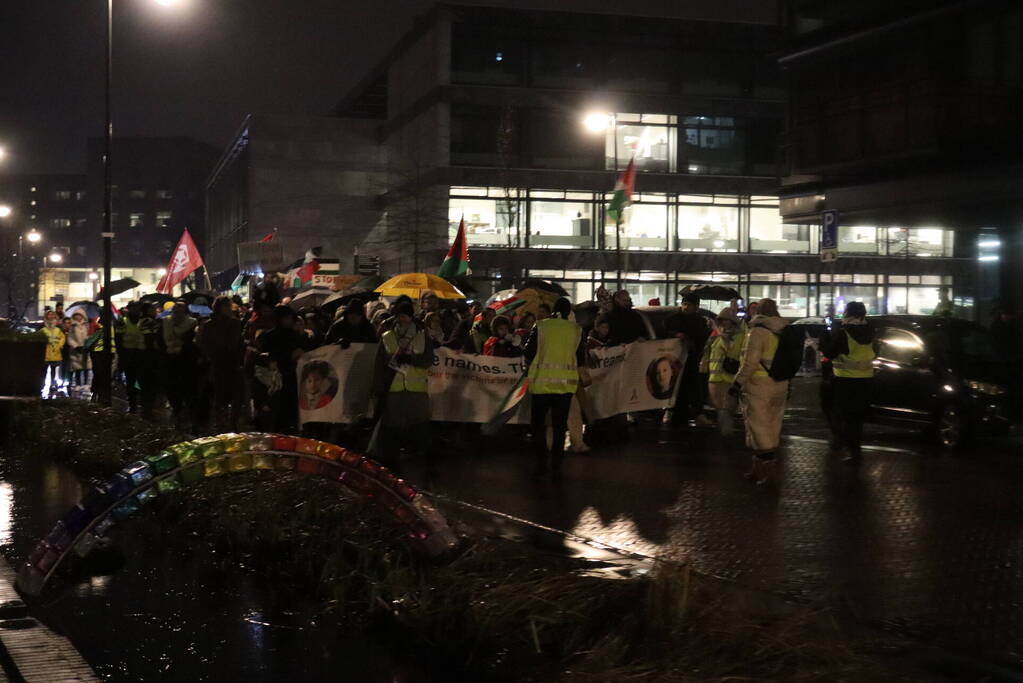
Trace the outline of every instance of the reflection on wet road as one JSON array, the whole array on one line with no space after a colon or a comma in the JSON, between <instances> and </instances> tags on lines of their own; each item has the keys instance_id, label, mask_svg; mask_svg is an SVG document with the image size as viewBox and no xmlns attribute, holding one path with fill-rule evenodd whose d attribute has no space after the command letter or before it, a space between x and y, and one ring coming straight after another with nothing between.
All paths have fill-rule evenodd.
<instances>
[{"instance_id":1,"label":"reflection on wet road","mask_svg":"<svg viewBox=\"0 0 1023 683\"><path fill-rule=\"evenodd\" d=\"M495 450L445 459L431 478L419 462L406 463L407 476L424 482L429 489L634 552L690 562L697 570L804 601L834 600L869 621L965 644L972 648L1015 652L1023 642L1023 498L1017 494L1023 466L1017 443L1006 440L981 443L969 451L953 455L935 452L912 435L891 438L890 431L872 428L867 432L881 448L866 450L864 465L854 469L829 456L816 424L794 420L791 432L802 432L811 438L788 438L774 488L758 489L741 477L750 457L737 441L727 445L709 431L665 432L648 423L629 445L568 457L562 482L531 480L528 451ZM521 436L508 435L501 447L509 450Z\"/></svg>"}]
</instances>

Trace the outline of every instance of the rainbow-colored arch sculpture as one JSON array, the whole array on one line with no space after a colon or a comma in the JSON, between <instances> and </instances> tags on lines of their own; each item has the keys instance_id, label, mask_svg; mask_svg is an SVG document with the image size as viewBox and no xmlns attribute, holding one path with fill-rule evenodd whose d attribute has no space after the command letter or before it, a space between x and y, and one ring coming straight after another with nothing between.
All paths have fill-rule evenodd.
<instances>
[{"instance_id":1,"label":"rainbow-colored arch sculpture","mask_svg":"<svg viewBox=\"0 0 1023 683\"><path fill-rule=\"evenodd\" d=\"M130 516L159 496L171 494L202 479L252 470L296 471L337 481L359 495L372 500L406 529L408 539L414 548L432 557L441 556L457 545L457 539L440 513L418 490L375 461L340 446L308 438L262 433L229 433L180 443L126 467L106 483L95 487L59 521L45 538L38 542L18 574L16 585L23 594L34 596L41 593L52 576L69 554L85 557L114 524Z\"/></svg>"}]
</instances>

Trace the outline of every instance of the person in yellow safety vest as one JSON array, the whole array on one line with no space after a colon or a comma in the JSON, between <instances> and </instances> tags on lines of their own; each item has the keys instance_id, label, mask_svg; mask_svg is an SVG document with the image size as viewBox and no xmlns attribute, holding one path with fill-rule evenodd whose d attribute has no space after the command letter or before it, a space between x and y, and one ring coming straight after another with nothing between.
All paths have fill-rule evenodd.
<instances>
[{"instance_id":1,"label":"person in yellow safety vest","mask_svg":"<svg viewBox=\"0 0 1023 683\"><path fill-rule=\"evenodd\" d=\"M158 331L158 327L150 312L151 306L136 302L130 302L127 307L125 315L115 323L114 328L119 364L124 374L130 413L138 413L141 399L142 414L148 417L151 413L155 396L155 367L156 359L154 353Z\"/></svg>"},{"instance_id":2,"label":"person in yellow safety vest","mask_svg":"<svg viewBox=\"0 0 1023 683\"><path fill-rule=\"evenodd\" d=\"M45 355L44 385L49 378L49 392L51 396L56 395L61 379L59 370L62 362L62 350L66 342L66 336L59 325L60 319L56 312L51 310L46 312L44 325L41 330L47 338L47 344Z\"/></svg>"},{"instance_id":3,"label":"person in yellow safety vest","mask_svg":"<svg viewBox=\"0 0 1023 683\"><path fill-rule=\"evenodd\" d=\"M745 336L745 331L733 307L723 308L715 321L716 334L708 338L701 362L700 373L708 375L709 398L716 411L719 434L729 438L734 432L734 416L738 406L737 397L729 390L739 369L742 347Z\"/></svg>"},{"instance_id":4,"label":"person in yellow safety vest","mask_svg":"<svg viewBox=\"0 0 1023 683\"><path fill-rule=\"evenodd\" d=\"M746 431L746 445L753 451L752 468L744 475L761 486L769 481L776 462L776 452L779 446L789 381L775 381L768 373L779 345L779 336L788 323L779 314L776 302L766 297L757 303L757 314L749 322L748 332L744 341L739 370L730 390L731 394L740 396Z\"/></svg>"},{"instance_id":5,"label":"person in yellow safety vest","mask_svg":"<svg viewBox=\"0 0 1023 683\"><path fill-rule=\"evenodd\" d=\"M428 343L425 332L414 318L414 309L411 302L400 302L394 308L395 321L393 327L382 335L381 344L387 365L394 373L391 380L381 421L378 443L379 457L384 460L397 461L397 448L404 446L406 450L423 454L429 446L429 433L430 409L427 392L428 372L434 361L434 346Z\"/></svg>"},{"instance_id":6,"label":"person in yellow safety vest","mask_svg":"<svg viewBox=\"0 0 1023 683\"><path fill-rule=\"evenodd\" d=\"M851 302L846 305L840 329L823 332L820 339L820 349L825 356L832 359L834 395L830 422L833 432L833 447L836 452L843 454L843 461L850 464L860 463L862 452L862 428L869 411L873 384L876 343L873 330L866 320L866 306L861 302Z\"/></svg>"},{"instance_id":7,"label":"person in yellow safety vest","mask_svg":"<svg viewBox=\"0 0 1023 683\"><path fill-rule=\"evenodd\" d=\"M528 390L531 400L531 433L535 456L534 474L539 476L551 471L557 476L561 469L568 416L572 400L579 383L579 366L585 364L585 349L582 343L582 331L578 324L568 320L572 307L568 299L560 298L554 305L552 317L536 322L524 346L524 353L528 366ZM548 413L551 417L552 437L550 449L548 448L546 427Z\"/></svg>"}]
</instances>

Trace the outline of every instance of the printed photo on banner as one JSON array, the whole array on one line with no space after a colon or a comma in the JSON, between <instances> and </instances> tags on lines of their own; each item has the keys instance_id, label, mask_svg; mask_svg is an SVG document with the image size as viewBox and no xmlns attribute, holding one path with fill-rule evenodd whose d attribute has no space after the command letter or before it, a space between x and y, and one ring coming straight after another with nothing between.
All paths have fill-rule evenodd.
<instances>
[{"instance_id":1,"label":"printed photo on banner","mask_svg":"<svg viewBox=\"0 0 1023 683\"><path fill-rule=\"evenodd\" d=\"M372 416L373 381L378 345L353 343L346 350L336 345L323 346L305 354L298 360L298 397L300 422L351 423L363 418Z\"/></svg>"},{"instance_id":2,"label":"printed photo on banner","mask_svg":"<svg viewBox=\"0 0 1023 683\"><path fill-rule=\"evenodd\" d=\"M662 355L654 359L648 366L646 376L646 388L653 398L660 400L670 399L673 395L682 365L676 356Z\"/></svg>"},{"instance_id":3,"label":"printed photo on banner","mask_svg":"<svg viewBox=\"0 0 1023 683\"><path fill-rule=\"evenodd\" d=\"M301 378L299 404L300 410L314 410L325 408L336 396L339 383L336 372L330 364L324 361L317 360L309 362L303 366Z\"/></svg>"}]
</instances>

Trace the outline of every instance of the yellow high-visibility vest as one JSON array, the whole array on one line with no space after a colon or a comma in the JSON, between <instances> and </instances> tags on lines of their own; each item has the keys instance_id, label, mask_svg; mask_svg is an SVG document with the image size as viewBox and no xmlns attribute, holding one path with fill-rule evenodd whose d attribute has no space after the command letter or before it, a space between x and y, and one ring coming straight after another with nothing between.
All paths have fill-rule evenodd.
<instances>
[{"instance_id":1,"label":"yellow high-visibility vest","mask_svg":"<svg viewBox=\"0 0 1023 683\"><path fill-rule=\"evenodd\" d=\"M390 387L390 392L408 392L427 393L428 368L420 368L410 364L402 366L400 371L396 371ZM389 330L382 336L382 342L387 353L391 356L399 350L398 337L393 330ZM417 330L414 338L412 352L415 356L425 352L426 344L426 338L423 330Z\"/></svg>"},{"instance_id":2,"label":"yellow high-visibility vest","mask_svg":"<svg viewBox=\"0 0 1023 683\"><path fill-rule=\"evenodd\" d=\"M734 334L730 343L721 334L714 338L711 345L708 364L709 372L708 383L715 383L726 382L731 384L735 378L734 374L726 372L724 368L724 360L728 358L738 362L741 356L745 333L741 331Z\"/></svg>"},{"instance_id":3,"label":"yellow high-visibility vest","mask_svg":"<svg viewBox=\"0 0 1023 683\"><path fill-rule=\"evenodd\" d=\"M772 364L779 345L779 336L775 334L765 327L764 330L770 335L767 348L762 355L757 369L754 373L754 377L769 377L769 369ZM746 345L748 341L752 336L752 327L750 333L746 338Z\"/></svg>"},{"instance_id":4,"label":"yellow high-visibility vest","mask_svg":"<svg viewBox=\"0 0 1023 683\"><path fill-rule=\"evenodd\" d=\"M537 352L530 366L528 376L530 394L558 394L575 393L578 387L579 373L576 353L581 337L581 328L574 322L558 318L549 318L535 323L538 337Z\"/></svg>"},{"instance_id":5,"label":"yellow high-visibility vest","mask_svg":"<svg viewBox=\"0 0 1023 683\"><path fill-rule=\"evenodd\" d=\"M841 354L831 361L835 377L848 378L872 378L874 374L873 362L875 354L872 344L861 344L856 341L846 332L849 349L849 354Z\"/></svg>"}]
</instances>

